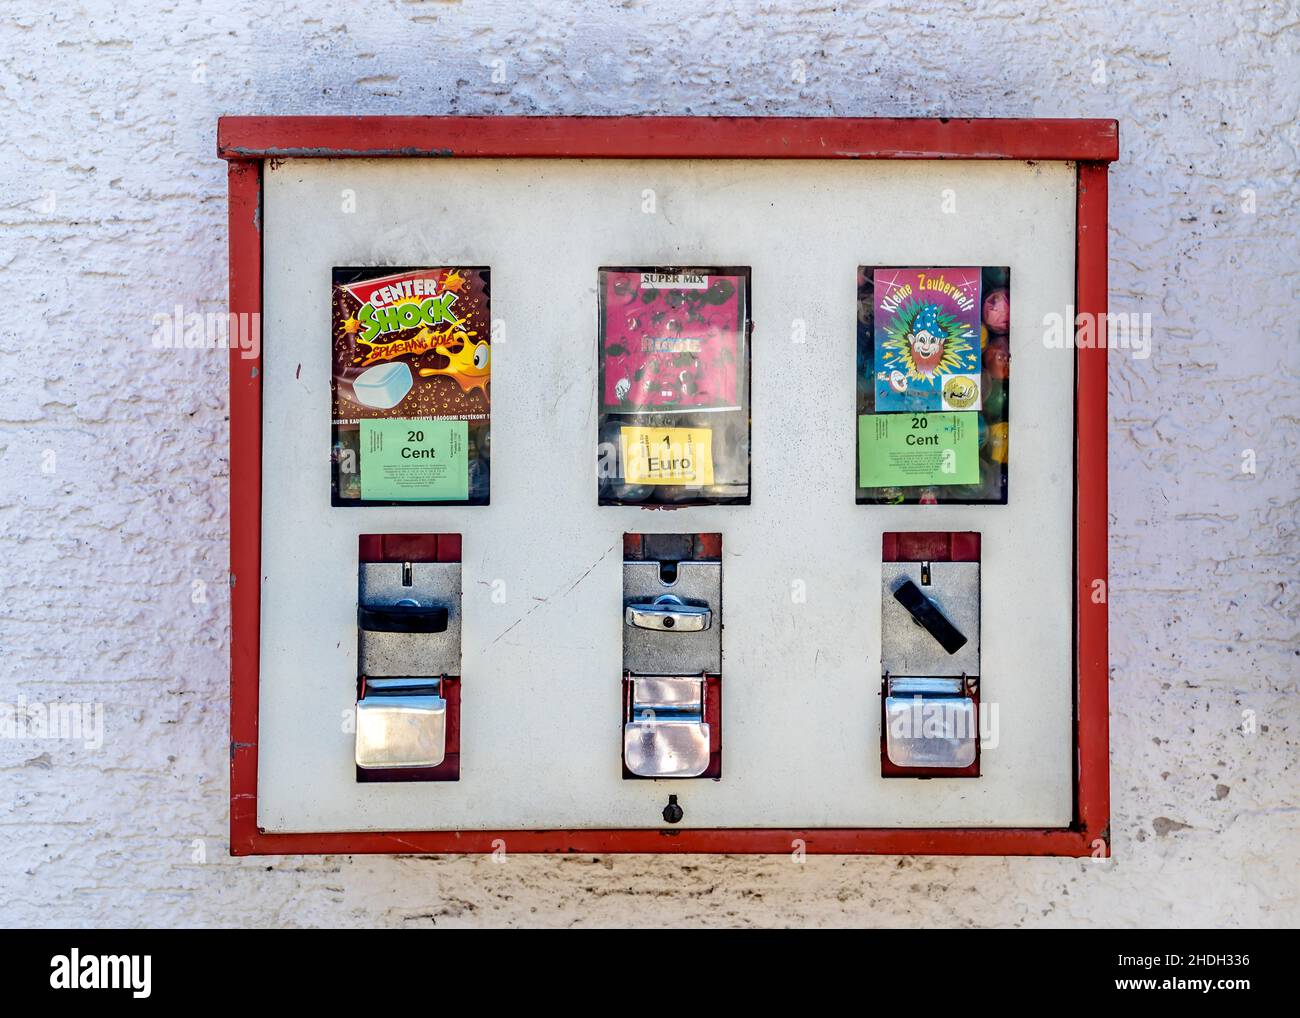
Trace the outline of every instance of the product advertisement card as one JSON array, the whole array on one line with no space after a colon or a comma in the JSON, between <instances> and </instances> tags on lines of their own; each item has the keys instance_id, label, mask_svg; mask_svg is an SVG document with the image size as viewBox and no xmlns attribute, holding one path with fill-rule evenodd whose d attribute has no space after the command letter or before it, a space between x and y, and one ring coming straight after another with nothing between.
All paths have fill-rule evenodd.
<instances>
[{"instance_id":1,"label":"product advertisement card","mask_svg":"<svg viewBox=\"0 0 1300 1018\"><path fill-rule=\"evenodd\" d=\"M486 502L491 347L488 269L466 267L334 269L332 291L332 412L335 504Z\"/></svg>"},{"instance_id":2,"label":"product advertisement card","mask_svg":"<svg viewBox=\"0 0 1300 1018\"><path fill-rule=\"evenodd\" d=\"M879 268L874 271L874 318L875 340L874 383L876 412L978 410L981 406L981 268Z\"/></svg>"},{"instance_id":3,"label":"product advertisement card","mask_svg":"<svg viewBox=\"0 0 1300 1018\"><path fill-rule=\"evenodd\" d=\"M683 272L617 271L601 272L602 411L609 413L683 413L740 409L742 400L745 329L746 277Z\"/></svg>"}]
</instances>

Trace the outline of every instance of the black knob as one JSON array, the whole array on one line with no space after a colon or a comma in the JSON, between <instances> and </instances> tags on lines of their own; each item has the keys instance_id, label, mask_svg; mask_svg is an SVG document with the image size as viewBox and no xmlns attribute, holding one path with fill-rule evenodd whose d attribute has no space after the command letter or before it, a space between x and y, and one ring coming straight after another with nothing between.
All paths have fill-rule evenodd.
<instances>
[{"instance_id":1,"label":"black knob","mask_svg":"<svg viewBox=\"0 0 1300 1018\"><path fill-rule=\"evenodd\" d=\"M446 607L432 607L400 605L373 606L359 605L358 610L358 625L361 630L369 632L404 633L440 633L448 631L449 612Z\"/></svg>"},{"instance_id":2,"label":"black knob","mask_svg":"<svg viewBox=\"0 0 1300 1018\"><path fill-rule=\"evenodd\" d=\"M911 580L907 580L893 592L894 598L910 613L915 623L926 629L950 656L967 643L967 637L953 625L930 598L926 597Z\"/></svg>"},{"instance_id":3,"label":"black knob","mask_svg":"<svg viewBox=\"0 0 1300 1018\"><path fill-rule=\"evenodd\" d=\"M670 795L668 803L663 809L662 814L664 821L670 824L676 824L682 820L684 813L682 807L678 804L677 795Z\"/></svg>"}]
</instances>

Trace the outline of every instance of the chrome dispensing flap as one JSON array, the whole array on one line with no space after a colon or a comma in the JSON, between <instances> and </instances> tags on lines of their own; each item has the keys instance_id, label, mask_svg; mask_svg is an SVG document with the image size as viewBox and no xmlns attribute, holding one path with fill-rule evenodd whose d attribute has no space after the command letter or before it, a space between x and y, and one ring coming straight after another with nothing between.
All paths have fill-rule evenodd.
<instances>
[{"instance_id":1,"label":"chrome dispensing flap","mask_svg":"<svg viewBox=\"0 0 1300 1018\"><path fill-rule=\"evenodd\" d=\"M624 642L623 669L637 675L694 675L703 673L718 674L721 670L721 562L688 560L677 563L675 582L666 585L661 578L660 562L654 561L625 561L623 567Z\"/></svg>"},{"instance_id":2,"label":"chrome dispensing flap","mask_svg":"<svg viewBox=\"0 0 1300 1018\"><path fill-rule=\"evenodd\" d=\"M932 768L966 768L975 762L978 736L978 719L973 699L966 694L966 681L960 677L911 677L887 680L884 717L886 749L890 762L899 767Z\"/></svg>"},{"instance_id":3,"label":"chrome dispensing flap","mask_svg":"<svg viewBox=\"0 0 1300 1018\"><path fill-rule=\"evenodd\" d=\"M703 721L704 680L700 677L682 676L647 676L633 678L631 716L624 726L624 760L629 771L639 776L652 778L697 777L708 768L710 760L710 726Z\"/></svg>"},{"instance_id":4,"label":"chrome dispensing flap","mask_svg":"<svg viewBox=\"0 0 1300 1018\"><path fill-rule=\"evenodd\" d=\"M402 678L398 679L367 679L365 695L356 705L355 761L358 767L370 769L437 767L445 758L446 702L440 695L440 680L425 678Z\"/></svg>"},{"instance_id":5,"label":"chrome dispensing flap","mask_svg":"<svg viewBox=\"0 0 1300 1018\"><path fill-rule=\"evenodd\" d=\"M461 669L461 563L361 563L358 599L358 673L365 676L460 675ZM407 621L398 617L402 613L413 616Z\"/></svg>"}]
</instances>

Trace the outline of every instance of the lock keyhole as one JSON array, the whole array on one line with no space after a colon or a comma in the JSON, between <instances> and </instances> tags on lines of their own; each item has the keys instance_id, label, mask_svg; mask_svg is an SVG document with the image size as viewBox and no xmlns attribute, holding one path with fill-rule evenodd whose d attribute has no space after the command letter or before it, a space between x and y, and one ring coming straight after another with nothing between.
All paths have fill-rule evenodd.
<instances>
[{"instance_id":1,"label":"lock keyhole","mask_svg":"<svg viewBox=\"0 0 1300 1018\"><path fill-rule=\"evenodd\" d=\"M675 620L671 617L667 617L663 619L662 624L663 628L668 629L674 628Z\"/></svg>"},{"instance_id":2,"label":"lock keyhole","mask_svg":"<svg viewBox=\"0 0 1300 1018\"><path fill-rule=\"evenodd\" d=\"M672 824L680 822L684 814L682 807L678 803L678 796L674 794L670 794L668 803L664 808L662 812L662 816L665 822Z\"/></svg>"}]
</instances>

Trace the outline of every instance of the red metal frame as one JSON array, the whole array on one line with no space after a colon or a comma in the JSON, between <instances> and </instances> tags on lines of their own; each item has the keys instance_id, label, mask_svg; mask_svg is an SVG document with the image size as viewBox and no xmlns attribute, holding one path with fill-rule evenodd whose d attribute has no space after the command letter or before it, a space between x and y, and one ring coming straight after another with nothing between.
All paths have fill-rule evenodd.
<instances>
[{"instance_id":1,"label":"red metal frame","mask_svg":"<svg viewBox=\"0 0 1300 1018\"><path fill-rule=\"evenodd\" d=\"M268 834L256 827L261 508L261 343L253 359L231 350L230 415L232 654L231 713L231 854L393 853L414 854L516 852L785 854L789 853L1104 856L1110 852L1107 607L1107 375L1105 347L1076 349L1075 545L1076 793L1074 822L1066 828L812 829L650 829ZM1072 161L1078 164L1076 235L1076 312L1098 317L1107 311L1107 164L1118 158L1118 126L1114 120L897 119L826 118L224 117L218 124L218 155L228 161L230 311L260 317L262 302L261 167L266 158L421 157L913 159L991 159Z\"/></svg>"}]
</instances>

